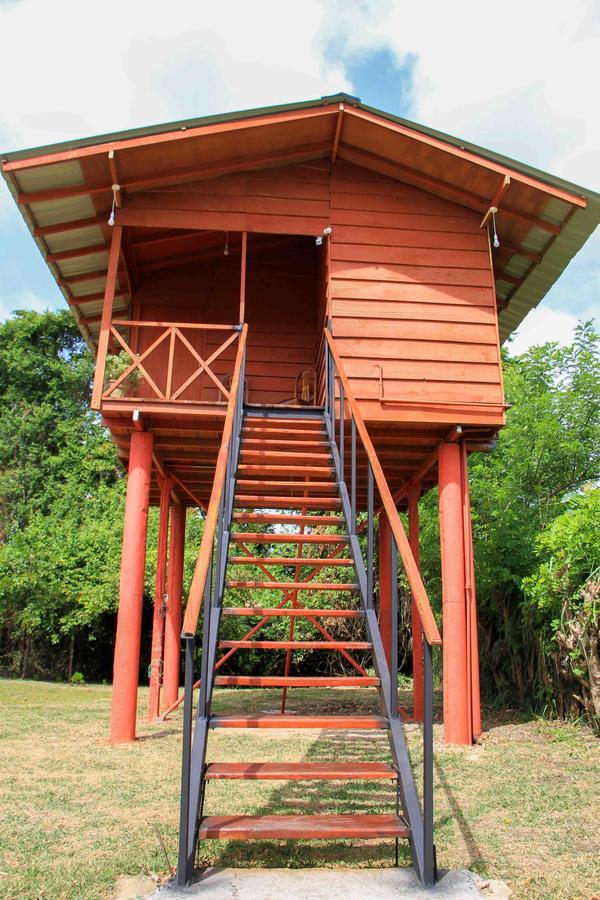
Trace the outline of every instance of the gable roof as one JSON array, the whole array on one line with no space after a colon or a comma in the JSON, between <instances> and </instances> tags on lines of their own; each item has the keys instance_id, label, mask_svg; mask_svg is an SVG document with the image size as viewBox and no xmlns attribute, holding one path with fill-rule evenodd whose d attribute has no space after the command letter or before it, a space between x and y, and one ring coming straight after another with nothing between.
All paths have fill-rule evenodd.
<instances>
[{"instance_id":1,"label":"gable roof","mask_svg":"<svg viewBox=\"0 0 600 900\"><path fill-rule=\"evenodd\" d=\"M486 215L491 206L498 206L497 227L501 246L493 251L501 339L505 339L538 304L594 230L600 219L600 195L491 151L363 104L358 98L342 93L314 100L205 117L113 133L1 155L3 175L40 250L89 342L93 343L105 282L110 234L107 219L113 197L112 185L118 182L123 192L137 192L148 187L190 182L223 174L324 158L345 160L407 183ZM124 309L131 289L131 273L125 265L120 275L115 309ZM135 248L125 248L135 268Z\"/></svg>"}]
</instances>

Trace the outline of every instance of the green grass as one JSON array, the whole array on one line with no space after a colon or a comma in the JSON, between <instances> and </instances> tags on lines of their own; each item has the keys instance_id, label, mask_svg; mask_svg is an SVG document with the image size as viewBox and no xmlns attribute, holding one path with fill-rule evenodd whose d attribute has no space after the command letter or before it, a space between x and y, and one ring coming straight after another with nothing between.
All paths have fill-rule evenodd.
<instances>
[{"instance_id":1,"label":"green grass","mask_svg":"<svg viewBox=\"0 0 600 900\"><path fill-rule=\"evenodd\" d=\"M172 862L176 860L180 753L180 718L159 726L140 725L140 740L134 745L109 746L106 739L111 688L0 680L0 810L0 898L108 898L119 874L164 873L167 868L154 827L160 830ZM441 726L436 726L436 840L441 867L466 867L507 881L519 898L589 898L600 881L598 776L600 772L597 742L586 728L508 714L489 713L482 746L469 749L450 748L441 743ZM207 796L206 813L392 811L394 795L385 783L212 782ZM385 736L342 732L220 730L212 733L208 759L257 761L266 760L390 759ZM263 842L251 844L210 842L200 848L201 863L247 866L390 866L394 860L391 841L314 843ZM215 712L278 711L279 691L228 691L216 692ZM337 711L366 712L377 708L371 691L338 690L333 694ZM333 692L304 690L291 693L289 711L324 712ZM406 734L417 766L421 733L410 725ZM140 691L140 716L145 706L146 691ZM405 850L400 864L409 864Z\"/></svg>"}]
</instances>

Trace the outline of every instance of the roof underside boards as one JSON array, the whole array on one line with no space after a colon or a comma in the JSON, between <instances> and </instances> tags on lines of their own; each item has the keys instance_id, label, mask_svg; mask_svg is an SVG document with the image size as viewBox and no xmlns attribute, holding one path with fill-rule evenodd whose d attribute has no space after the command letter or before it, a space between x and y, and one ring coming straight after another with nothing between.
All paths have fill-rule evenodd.
<instances>
[{"instance_id":1,"label":"roof underside boards","mask_svg":"<svg viewBox=\"0 0 600 900\"><path fill-rule=\"evenodd\" d=\"M150 191L186 189L195 182L235 173L241 180L258 170L274 166L310 164L313 160L347 161L414 186L485 215L493 201L498 207L497 224L500 246L493 253L501 338L505 339L540 301L593 231L600 218L600 196L477 147L370 108L346 94L319 100L178 123L3 155L3 174L41 251L92 349L99 326L111 233L108 218L113 198L112 185L117 179L126 206L128 197ZM125 311L138 276L138 266L155 268L184 260L186 254L208 253L222 245L222 231L209 233L130 228L119 273L114 311Z\"/></svg>"}]
</instances>

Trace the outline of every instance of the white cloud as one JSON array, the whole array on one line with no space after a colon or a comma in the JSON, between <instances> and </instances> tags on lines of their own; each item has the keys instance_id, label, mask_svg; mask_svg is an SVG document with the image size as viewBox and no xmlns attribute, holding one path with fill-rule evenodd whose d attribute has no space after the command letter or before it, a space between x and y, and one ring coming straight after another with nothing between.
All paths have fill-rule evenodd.
<instances>
[{"instance_id":1,"label":"white cloud","mask_svg":"<svg viewBox=\"0 0 600 900\"><path fill-rule=\"evenodd\" d=\"M347 54L355 50L390 45L400 62L412 54L416 57L413 88L414 116L420 122L478 143L592 188L598 185L598 152L600 148L600 118L596 115L600 52L600 23L596 0L571 0L567 4L558 0L505 0L500 4L456 0L452 3L442 3L377 0L354 6L350 12L346 1L336 0L342 37L335 42Z\"/></svg>"},{"instance_id":2,"label":"white cloud","mask_svg":"<svg viewBox=\"0 0 600 900\"><path fill-rule=\"evenodd\" d=\"M573 340L574 332L578 322L578 317L563 311L545 307L538 307L530 312L522 322L509 346L509 351L512 356L519 355L531 347L541 345L547 342L556 342L563 346L570 344Z\"/></svg>"},{"instance_id":3,"label":"white cloud","mask_svg":"<svg viewBox=\"0 0 600 900\"><path fill-rule=\"evenodd\" d=\"M150 0L104 0L102 7L73 0L22 0L0 8L0 78L4 87L0 125L0 140L8 149L242 107L264 105L321 95L349 87L343 72L325 60L319 37L329 10L327 3L311 0L291 4L265 0L208 4L194 0L173 0L167 5Z\"/></svg>"},{"instance_id":4,"label":"white cloud","mask_svg":"<svg viewBox=\"0 0 600 900\"><path fill-rule=\"evenodd\" d=\"M0 301L0 321L4 321L11 315L13 311L22 309L33 310L37 312L43 312L55 307L55 304L51 304L47 299L43 298L31 291L27 290L16 296L10 295L3 297Z\"/></svg>"}]
</instances>

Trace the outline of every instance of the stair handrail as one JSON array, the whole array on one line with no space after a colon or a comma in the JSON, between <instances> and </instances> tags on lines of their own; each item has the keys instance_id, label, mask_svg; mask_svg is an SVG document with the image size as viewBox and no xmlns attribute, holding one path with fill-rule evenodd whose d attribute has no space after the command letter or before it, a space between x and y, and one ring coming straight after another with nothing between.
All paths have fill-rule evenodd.
<instances>
[{"instance_id":1,"label":"stair handrail","mask_svg":"<svg viewBox=\"0 0 600 900\"><path fill-rule=\"evenodd\" d=\"M234 435L234 425L239 422L243 404L243 380L242 373L244 365L248 325L244 323L241 330L220 447L215 468L215 474L206 516L200 548L188 597L182 631L182 638L196 635L200 612L213 556L215 538L224 490L226 486L232 439Z\"/></svg>"},{"instance_id":2,"label":"stair handrail","mask_svg":"<svg viewBox=\"0 0 600 900\"><path fill-rule=\"evenodd\" d=\"M382 506L386 513L406 573L425 637L429 645L441 645L442 641L440 634L422 578L386 478L357 402L353 394L350 383L329 328L325 328L325 337L334 362L337 374L343 387L344 395L356 424L356 428L362 442L378 488Z\"/></svg>"}]
</instances>

